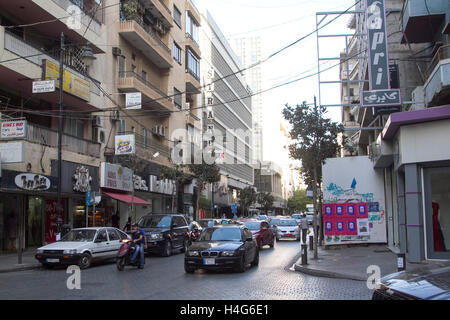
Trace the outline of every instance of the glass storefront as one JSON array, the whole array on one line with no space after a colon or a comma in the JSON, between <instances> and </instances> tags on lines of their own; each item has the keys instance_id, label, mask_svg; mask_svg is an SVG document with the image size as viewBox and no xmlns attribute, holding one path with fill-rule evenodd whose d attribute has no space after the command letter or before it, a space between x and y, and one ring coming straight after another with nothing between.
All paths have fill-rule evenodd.
<instances>
[{"instance_id":1,"label":"glass storefront","mask_svg":"<svg viewBox=\"0 0 450 320\"><path fill-rule=\"evenodd\" d=\"M424 169L426 204L426 226L428 258L441 259L450 259L450 173L450 167L443 167L439 168L430 168Z\"/></svg>"}]
</instances>

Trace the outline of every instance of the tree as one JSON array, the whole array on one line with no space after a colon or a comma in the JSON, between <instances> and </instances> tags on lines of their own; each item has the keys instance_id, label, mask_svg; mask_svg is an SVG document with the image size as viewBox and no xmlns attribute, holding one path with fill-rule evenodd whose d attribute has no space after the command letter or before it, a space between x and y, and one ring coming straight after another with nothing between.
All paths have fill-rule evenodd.
<instances>
[{"instance_id":1,"label":"tree","mask_svg":"<svg viewBox=\"0 0 450 320\"><path fill-rule=\"evenodd\" d=\"M175 208L175 196L180 193L180 186L184 186L188 181L192 180L192 175L184 171L185 166L181 164L175 164L169 157L169 162L174 166L172 167L163 166L161 170L161 177L169 179L175 181L175 185L173 189L172 196L172 212ZM182 211L178 208L177 212L184 212L184 207Z\"/></svg>"},{"instance_id":2,"label":"tree","mask_svg":"<svg viewBox=\"0 0 450 320\"><path fill-rule=\"evenodd\" d=\"M248 209L252 204L256 202L257 198L257 195L253 187L247 187L241 190L240 189L239 198L239 203L242 210L243 217L244 215L245 217L245 209Z\"/></svg>"},{"instance_id":3,"label":"tree","mask_svg":"<svg viewBox=\"0 0 450 320\"><path fill-rule=\"evenodd\" d=\"M196 199L196 209L194 213L194 220L196 220L198 208L199 208L199 196L203 188L204 183L210 183L212 184L216 182L220 181L220 169L215 163L211 164L208 164L204 161L202 161L202 164L190 164L187 166L197 180L196 185L198 191L198 195ZM212 195L214 198L214 189Z\"/></svg>"},{"instance_id":4,"label":"tree","mask_svg":"<svg viewBox=\"0 0 450 320\"><path fill-rule=\"evenodd\" d=\"M300 190L295 190L293 196L288 199L288 201L287 205L291 212L292 211L302 211L302 212L306 210L306 205L311 203L311 199L307 197L305 188Z\"/></svg>"},{"instance_id":5,"label":"tree","mask_svg":"<svg viewBox=\"0 0 450 320\"><path fill-rule=\"evenodd\" d=\"M258 194L258 201L264 210L264 214L268 214L268 212L273 206L274 200L275 200L274 196L270 193L267 193L263 192Z\"/></svg>"},{"instance_id":6,"label":"tree","mask_svg":"<svg viewBox=\"0 0 450 320\"><path fill-rule=\"evenodd\" d=\"M343 132L343 126L323 117L327 111L324 106L317 106L315 96L314 99L314 107L307 106L305 102L295 107L286 105L282 112L284 117L289 123L291 127L290 135L294 142L289 146L290 156L295 159L301 160L302 164L301 172L306 182L313 187L313 193L314 215L313 223L315 232L318 225L317 217L318 212L317 203L317 192L320 187L322 179L322 166L327 158L336 157L340 149L338 142L338 135ZM318 231L314 233L314 259L318 259L317 249L318 241Z\"/></svg>"}]
</instances>

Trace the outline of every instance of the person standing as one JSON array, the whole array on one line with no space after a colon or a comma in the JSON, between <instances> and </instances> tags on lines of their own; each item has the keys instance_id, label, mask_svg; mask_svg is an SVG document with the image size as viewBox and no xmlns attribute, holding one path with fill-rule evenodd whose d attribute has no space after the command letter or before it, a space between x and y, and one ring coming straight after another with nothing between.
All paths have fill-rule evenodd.
<instances>
[{"instance_id":1,"label":"person standing","mask_svg":"<svg viewBox=\"0 0 450 320\"><path fill-rule=\"evenodd\" d=\"M301 220L302 239L302 241L305 245L306 243L307 236L308 230L308 222L306 214L303 214L303 216Z\"/></svg>"}]
</instances>

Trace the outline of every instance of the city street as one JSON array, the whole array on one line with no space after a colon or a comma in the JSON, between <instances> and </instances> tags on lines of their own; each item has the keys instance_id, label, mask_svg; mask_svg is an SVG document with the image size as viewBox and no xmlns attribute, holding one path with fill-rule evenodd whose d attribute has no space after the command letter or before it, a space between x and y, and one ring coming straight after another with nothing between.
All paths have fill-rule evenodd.
<instances>
[{"instance_id":1,"label":"city street","mask_svg":"<svg viewBox=\"0 0 450 320\"><path fill-rule=\"evenodd\" d=\"M81 290L67 290L66 283L69 276L64 268L49 270L44 269L0 274L0 299L144 299L167 300L207 300L211 299L242 300L296 300L309 299L313 300L336 299L370 299L371 293L365 282L314 277L290 270L299 256L300 243L295 241L276 242L275 249L270 249L267 245L260 253L260 262L258 267L253 267L243 273L197 271L193 274L185 274L183 264L184 254L175 254L168 258L153 256L146 258L146 266L143 271L133 267L126 267L125 271L119 272L114 264L95 265L88 269L81 271Z\"/></svg>"}]
</instances>

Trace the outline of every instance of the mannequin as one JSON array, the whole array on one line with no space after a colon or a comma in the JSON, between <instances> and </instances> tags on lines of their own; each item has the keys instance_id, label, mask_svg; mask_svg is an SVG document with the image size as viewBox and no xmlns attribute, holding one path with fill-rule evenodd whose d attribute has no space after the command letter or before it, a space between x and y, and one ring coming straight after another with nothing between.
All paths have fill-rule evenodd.
<instances>
[{"instance_id":1,"label":"mannequin","mask_svg":"<svg viewBox=\"0 0 450 320\"><path fill-rule=\"evenodd\" d=\"M442 252L446 251L444 240L440 225L439 218L438 219L439 211L439 204L435 202L432 202L433 216L432 214L433 226L433 231L434 247L434 251L437 252Z\"/></svg>"}]
</instances>

